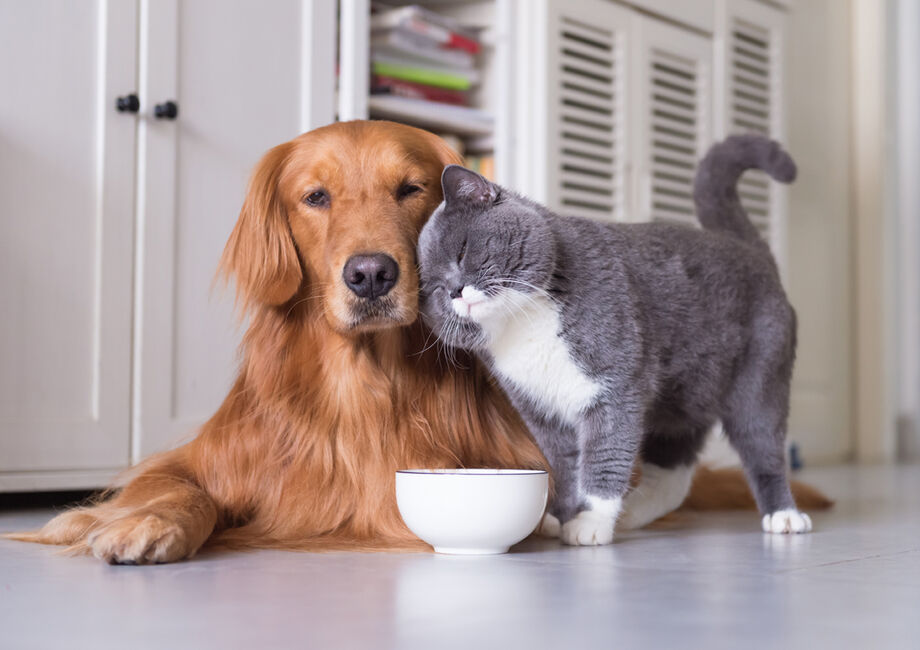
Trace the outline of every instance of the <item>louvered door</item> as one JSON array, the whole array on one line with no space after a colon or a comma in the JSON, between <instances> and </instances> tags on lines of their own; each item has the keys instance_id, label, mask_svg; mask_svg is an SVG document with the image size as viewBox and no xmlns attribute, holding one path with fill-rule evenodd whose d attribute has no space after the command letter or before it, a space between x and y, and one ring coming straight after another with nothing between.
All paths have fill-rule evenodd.
<instances>
[{"instance_id":1,"label":"louvered door","mask_svg":"<svg viewBox=\"0 0 920 650\"><path fill-rule=\"evenodd\" d=\"M626 173L625 107L627 34L630 13L621 7L599 0L550 0L547 4L547 15L545 39L546 70L543 78L537 81L539 99L545 107L536 125L545 135L542 151L538 148L534 153L545 161L541 170L546 182L534 184L532 195L562 213L604 220L620 220L625 216L627 202L625 177Z\"/></svg>"},{"instance_id":2,"label":"louvered door","mask_svg":"<svg viewBox=\"0 0 920 650\"><path fill-rule=\"evenodd\" d=\"M712 99L711 88L711 44L705 37L637 14L633 19L633 48L631 52L630 129L633 138L630 157L636 166L636 200L628 216L630 220L652 220L697 225L692 193L696 164L711 142Z\"/></svg>"},{"instance_id":3,"label":"louvered door","mask_svg":"<svg viewBox=\"0 0 920 650\"><path fill-rule=\"evenodd\" d=\"M785 115L782 89L784 13L752 0L718 0L715 41L715 112L718 138L737 133L759 133L780 140L785 140ZM784 187L774 183L764 172L750 171L743 176L739 184L739 193L745 209L764 238L768 240L782 267L785 257L785 215L786 195Z\"/></svg>"}]
</instances>

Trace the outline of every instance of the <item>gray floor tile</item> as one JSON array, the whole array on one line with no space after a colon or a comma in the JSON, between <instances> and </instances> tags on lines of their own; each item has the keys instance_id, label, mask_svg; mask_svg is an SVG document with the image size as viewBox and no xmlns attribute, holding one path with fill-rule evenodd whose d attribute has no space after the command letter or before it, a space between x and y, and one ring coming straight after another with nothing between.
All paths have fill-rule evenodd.
<instances>
[{"instance_id":1,"label":"gray floor tile","mask_svg":"<svg viewBox=\"0 0 920 650\"><path fill-rule=\"evenodd\" d=\"M920 648L920 467L813 468L803 477L825 488L839 502L832 511L814 515L816 531L810 535L783 537L763 535L754 513L686 513L664 528L624 533L611 548L568 548L547 540L529 540L505 556L479 558L391 554L205 553L187 563L150 567L110 567L90 558L64 558L55 549L0 540L0 648L353 648L574 648L580 646L630 648ZM51 511L0 512L0 532L35 527L47 520Z\"/></svg>"}]
</instances>

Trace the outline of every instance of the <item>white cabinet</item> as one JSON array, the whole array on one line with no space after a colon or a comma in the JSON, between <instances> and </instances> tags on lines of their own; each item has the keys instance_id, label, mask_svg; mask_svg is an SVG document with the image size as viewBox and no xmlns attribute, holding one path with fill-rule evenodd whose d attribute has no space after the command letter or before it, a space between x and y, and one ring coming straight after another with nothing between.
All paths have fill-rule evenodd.
<instances>
[{"instance_id":1,"label":"white cabinet","mask_svg":"<svg viewBox=\"0 0 920 650\"><path fill-rule=\"evenodd\" d=\"M135 377L133 455L135 461L190 436L216 409L231 387L236 367L236 351L242 330L234 313L232 287L223 292L219 284L212 286L222 248L238 216L250 170L267 149L310 128L305 114L311 97L302 86L303 23L313 16L302 16L302 1L161 0L143 4L140 95L144 104L139 130L137 307L135 322ZM150 119L151 104L175 99L180 111L175 120ZM334 64L331 46L325 60L331 80ZM330 11L326 31L335 29ZM331 121L331 110L321 123Z\"/></svg>"},{"instance_id":2,"label":"white cabinet","mask_svg":"<svg viewBox=\"0 0 920 650\"><path fill-rule=\"evenodd\" d=\"M235 372L235 350L243 327L236 324L232 291L211 290L219 256L239 211L250 169L268 147L337 118L368 118L369 0L174 0L73 3L62 0L0 1L0 44L15 55L0 58L0 295L0 489L76 488L103 485L118 469L191 436L225 396ZM630 0L475 0L468 2L421 1L483 29L483 84L473 92L474 105L492 115L492 132L481 134L481 123L465 133L469 144L494 151L496 178L561 211L600 219L692 221L692 166L713 139L737 130L760 130L782 138L784 131L784 11L755 0ZM785 190L752 174L742 181L743 200L783 260ZM140 98L137 114L115 111L115 98L133 92ZM171 100L178 107L175 119L155 117L155 107Z\"/></svg>"},{"instance_id":3,"label":"white cabinet","mask_svg":"<svg viewBox=\"0 0 920 650\"><path fill-rule=\"evenodd\" d=\"M232 291L211 290L219 255L238 214L251 168L268 147L333 119L335 5L329 1L187 0L81 3L41 1L21 3L0 1L0 43L18 55L0 57L0 222L0 299L5 306L0 330L0 490L98 487L108 482L114 473L152 452L188 438L211 415L230 388L241 329L236 326ZM137 113L115 111L115 97L133 92L140 98ZM175 119L155 117L155 106L171 100L178 107Z\"/></svg>"},{"instance_id":4,"label":"white cabinet","mask_svg":"<svg viewBox=\"0 0 920 650\"><path fill-rule=\"evenodd\" d=\"M93 482L92 470L125 466L129 456L130 369L135 135L135 118L114 111L115 96L133 91L136 65L136 6L132 3L79 3L41 0L26 3L0 2L0 40L6 54L0 60L0 315L0 473L17 476L22 485L32 485L38 471L67 471Z\"/></svg>"}]
</instances>

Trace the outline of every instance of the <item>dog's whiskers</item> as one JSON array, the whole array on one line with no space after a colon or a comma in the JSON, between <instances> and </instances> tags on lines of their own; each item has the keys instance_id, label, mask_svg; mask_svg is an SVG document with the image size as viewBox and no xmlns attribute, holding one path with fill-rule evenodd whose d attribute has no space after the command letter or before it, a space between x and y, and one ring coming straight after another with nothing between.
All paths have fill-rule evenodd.
<instances>
[{"instance_id":1,"label":"dog's whiskers","mask_svg":"<svg viewBox=\"0 0 920 650\"><path fill-rule=\"evenodd\" d=\"M321 292L300 299L293 303L288 310L285 316L286 318L290 316L294 309L301 304L317 299L321 299L325 297L325 292Z\"/></svg>"}]
</instances>

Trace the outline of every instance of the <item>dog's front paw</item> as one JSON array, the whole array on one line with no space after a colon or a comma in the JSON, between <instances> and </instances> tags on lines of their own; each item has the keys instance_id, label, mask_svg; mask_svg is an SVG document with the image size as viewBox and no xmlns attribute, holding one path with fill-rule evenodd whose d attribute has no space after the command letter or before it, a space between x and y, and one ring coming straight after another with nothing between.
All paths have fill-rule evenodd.
<instances>
[{"instance_id":1,"label":"dog's front paw","mask_svg":"<svg viewBox=\"0 0 920 650\"><path fill-rule=\"evenodd\" d=\"M806 514L794 509L781 510L765 515L762 520L762 527L764 532L776 534L805 533L812 530L812 523L810 517Z\"/></svg>"},{"instance_id":2,"label":"dog's front paw","mask_svg":"<svg viewBox=\"0 0 920 650\"><path fill-rule=\"evenodd\" d=\"M146 564L172 562L189 557L187 538L184 530L177 524L155 514L134 514L117 519L91 532L86 541L94 556L111 564Z\"/></svg>"},{"instance_id":3,"label":"dog's front paw","mask_svg":"<svg viewBox=\"0 0 920 650\"><path fill-rule=\"evenodd\" d=\"M564 524L561 531L561 540L567 545L605 545L613 542L615 519L608 514L590 510L586 510L578 513L575 517Z\"/></svg>"},{"instance_id":4,"label":"dog's front paw","mask_svg":"<svg viewBox=\"0 0 920 650\"><path fill-rule=\"evenodd\" d=\"M559 538L561 531L561 524L558 518L548 512L545 513L541 522L536 531L536 534L544 537L555 538Z\"/></svg>"}]
</instances>

